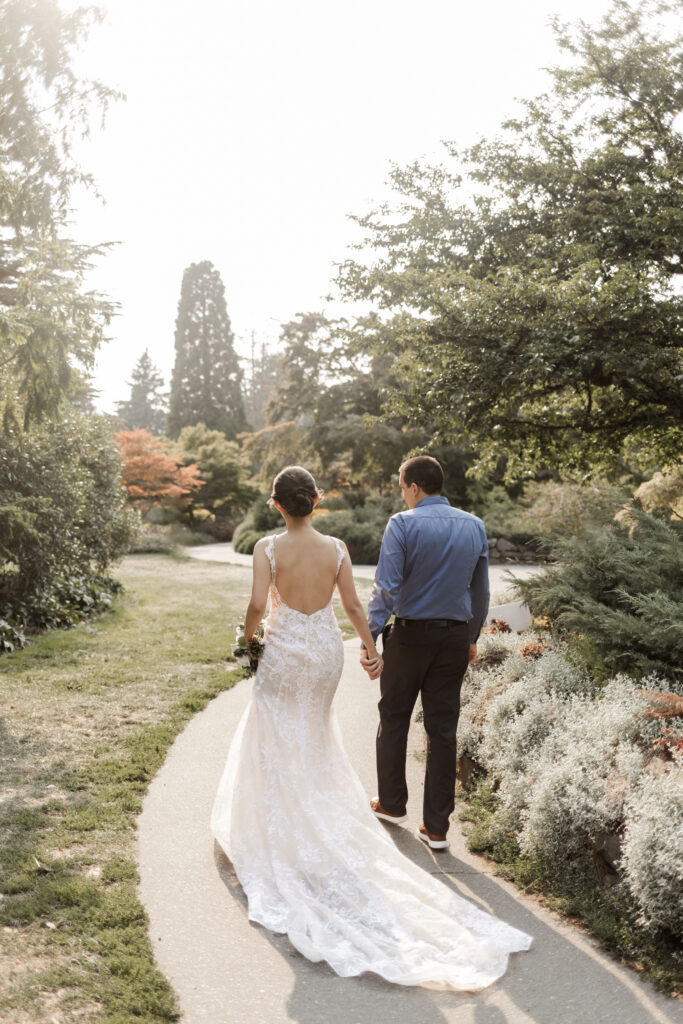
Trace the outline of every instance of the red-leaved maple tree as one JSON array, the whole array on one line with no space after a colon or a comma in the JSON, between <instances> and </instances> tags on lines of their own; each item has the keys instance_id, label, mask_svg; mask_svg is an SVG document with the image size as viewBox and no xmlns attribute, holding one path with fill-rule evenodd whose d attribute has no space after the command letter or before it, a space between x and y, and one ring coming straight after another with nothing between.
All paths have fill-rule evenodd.
<instances>
[{"instance_id":1,"label":"red-leaved maple tree","mask_svg":"<svg viewBox=\"0 0 683 1024\"><path fill-rule=\"evenodd\" d=\"M124 461L123 481L128 491L130 501L144 513L154 504L178 506L191 493L201 487L204 482L199 475L199 470L196 464L184 466L180 454L168 454L164 449L164 440L154 436L146 429L120 430L115 435L120 446Z\"/></svg>"}]
</instances>

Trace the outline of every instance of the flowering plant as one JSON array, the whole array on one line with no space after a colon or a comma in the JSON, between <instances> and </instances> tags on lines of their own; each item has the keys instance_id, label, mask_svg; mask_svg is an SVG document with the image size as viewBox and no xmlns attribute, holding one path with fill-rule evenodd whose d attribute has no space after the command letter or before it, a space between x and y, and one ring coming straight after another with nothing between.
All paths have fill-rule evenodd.
<instances>
[{"instance_id":1,"label":"flowering plant","mask_svg":"<svg viewBox=\"0 0 683 1024\"><path fill-rule=\"evenodd\" d=\"M245 623L239 623L237 627L235 642L232 648L232 653L237 663L247 670L247 676L253 675L256 671L259 660L265 649L265 644L263 640L264 632L263 622L259 624L253 635L247 640L245 634Z\"/></svg>"}]
</instances>

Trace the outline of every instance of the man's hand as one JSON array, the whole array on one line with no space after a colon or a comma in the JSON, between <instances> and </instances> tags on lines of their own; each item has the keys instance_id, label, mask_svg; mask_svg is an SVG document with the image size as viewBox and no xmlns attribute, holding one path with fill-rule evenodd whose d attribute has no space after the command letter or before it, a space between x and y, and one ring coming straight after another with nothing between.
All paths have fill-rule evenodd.
<instances>
[{"instance_id":1,"label":"man's hand","mask_svg":"<svg viewBox=\"0 0 683 1024\"><path fill-rule=\"evenodd\" d=\"M370 678L374 680L381 674L383 666L383 659L377 654L372 658L366 648L362 648L360 654L360 662L361 666L368 674Z\"/></svg>"},{"instance_id":2,"label":"man's hand","mask_svg":"<svg viewBox=\"0 0 683 1024\"><path fill-rule=\"evenodd\" d=\"M476 643L469 645L469 652L468 665L472 663L475 659L477 655L477 647Z\"/></svg>"}]
</instances>

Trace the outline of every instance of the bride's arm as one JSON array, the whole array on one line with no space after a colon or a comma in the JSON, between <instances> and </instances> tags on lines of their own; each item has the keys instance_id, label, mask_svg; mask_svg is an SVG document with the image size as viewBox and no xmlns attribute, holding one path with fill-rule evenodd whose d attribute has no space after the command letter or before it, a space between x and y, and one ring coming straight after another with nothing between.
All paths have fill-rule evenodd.
<instances>
[{"instance_id":1,"label":"bride's arm","mask_svg":"<svg viewBox=\"0 0 683 1024\"><path fill-rule=\"evenodd\" d=\"M371 664L376 661L378 666L382 663L371 633L363 607L358 597L353 578L350 558L346 550L337 579L337 587L344 611L368 652L370 667L375 667Z\"/></svg>"},{"instance_id":2,"label":"bride's arm","mask_svg":"<svg viewBox=\"0 0 683 1024\"><path fill-rule=\"evenodd\" d=\"M267 538L263 538L255 545L253 555L253 578L251 598L247 609L245 621L245 637L247 641L251 638L262 619L265 613L268 597L268 593L270 582L270 567L265 550Z\"/></svg>"}]
</instances>

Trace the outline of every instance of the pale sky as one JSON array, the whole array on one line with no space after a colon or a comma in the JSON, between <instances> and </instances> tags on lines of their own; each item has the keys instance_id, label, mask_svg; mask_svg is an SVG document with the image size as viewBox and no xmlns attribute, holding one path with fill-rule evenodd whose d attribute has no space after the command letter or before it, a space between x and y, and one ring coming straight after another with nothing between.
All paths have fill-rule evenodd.
<instances>
[{"instance_id":1,"label":"pale sky","mask_svg":"<svg viewBox=\"0 0 683 1024\"><path fill-rule=\"evenodd\" d=\"M183 269L192 262L210 259L221 272L239 352L246 355L252 330L258 341L276 339L279 325L300 312L324 310L337 264L358 232L347 214L362 213L387 196L386 181L390 165L425 157L441 160L440 139L454 140L462 147L494 133L502 120L519 110L515 99L540 93L548 83L542 68L560 60L547 20L550 14L596 21L609 6L609 0L477 0L363 0L249 0L104 0L109 21L94 30L79 66L129 97L111 110L106 126L82 146L82 164L94 174L107 205L83 195L77 195L74 234L87 242L121 241L92 275L91 283L122 306L98 359L94 385L101 390L100 409L112 412L115 400L128 398L127 377L146 346L168 382L174 359L174 325Z\"/></svg>"}]
</instances>

